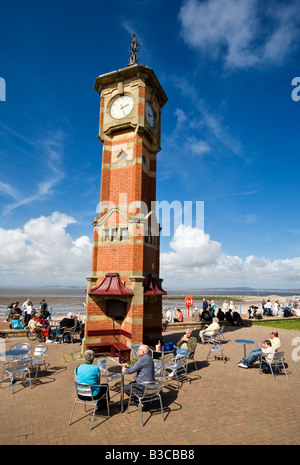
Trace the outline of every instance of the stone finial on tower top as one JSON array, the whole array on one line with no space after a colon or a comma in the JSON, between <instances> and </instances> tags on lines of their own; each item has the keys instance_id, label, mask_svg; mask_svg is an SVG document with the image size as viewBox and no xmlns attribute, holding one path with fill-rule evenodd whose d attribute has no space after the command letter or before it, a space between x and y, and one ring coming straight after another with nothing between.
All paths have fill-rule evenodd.
<instances>
[{"instance_id":1,"label":"stone finial on tower top","mask_svg":"<svg viewBox=\"0 0 300 465\"><path fill-rule=\"evenodd\" d=\"M129 50L131 54L128 65L129 66L136 64L139 60L137 56L137 52L139 51L139 45L137 41L137 38L135 34L132 34L132 40Z\"/></svg>"}]
</instances>

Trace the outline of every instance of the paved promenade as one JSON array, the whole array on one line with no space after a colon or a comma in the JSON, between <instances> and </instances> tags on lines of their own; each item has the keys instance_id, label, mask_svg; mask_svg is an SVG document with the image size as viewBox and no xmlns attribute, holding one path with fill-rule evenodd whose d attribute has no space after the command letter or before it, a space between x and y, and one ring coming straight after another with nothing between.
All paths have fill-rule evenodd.
<instances>
[{"instance_id":1,"label":"paved promenade","mask_svg":"<svg viewBox=\"0 0 300 465\"><path fill-rule=\"evenodd\" d=\"M3 383L0 393L0 445L34 445L38 444L61 445L123 445L126 450L133 446L152 445L186 446L207 445L299 445L300 415L299 393L300 389L300 360L300 333L284 330L279 333L285 355L289 380L283 375L278 375L274 383L271 374L259 374L258 368L246 369L240 368L235 364L242 358L243 346L234 340L244 338L256 341L247 350L253 348L268 335L269 328L253 326L233 329L227 326L225 333L224 353L229 358L226 362L212 358L207 362L208 346L199 344L196 351L197 371L192 362L189 366L190 384L185 380L179 391L175 380L167 381L163 389L163 397L166 419L163 423L160 410L143 413L145 419L150 417L141 431L140 414L134 406L121 414L117 406L111 408L111 418L95 417L94 429L89 431L90 417L79 419L85 415L83 406L76 406L73 425L67 426L75 395L73 373L78 362L66 362L63 355L68 358L80 352L79 343L69 344L48 344L47 361L49 371L40 373L38 382L30 389L28 384L15 383L15 394L12 395L9 382ZM177 341L183 332L164 333L165 341ZM6 339L6 348L24 339ZM111 391L112 400L118 400L119 394Z\"/></svg>"}]
</instances>

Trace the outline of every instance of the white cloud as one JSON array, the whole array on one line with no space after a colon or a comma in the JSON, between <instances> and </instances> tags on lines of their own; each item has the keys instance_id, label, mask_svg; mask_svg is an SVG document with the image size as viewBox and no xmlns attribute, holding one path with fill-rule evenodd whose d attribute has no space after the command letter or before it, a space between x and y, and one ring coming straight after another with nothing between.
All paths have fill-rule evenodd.
<instances>
[{"instance_id":1,"label":"white cloud","mask_svg":"<svg viewBox=\"0 0 300 465\"><path fill-rule=\"evenodd\" d=\"M164 281L162 286L166 289L199 289L207 287L237 287L244 286L258 288L294 288L299 286L300 276L300 258L271 260L264 257L256 257L252 254L244 259L237 256L232 256L223 251L220 243L211 239L203 230L180 224L177 228L170 244L171 251L161 253L161 263L160 276ZM73 239L66 229L77 221L64 213L54 212L50 216L31 219L22 227L14 229L6 229L0 228L0 281L2 286L11 285L17 287L52 285L85 285L85 278L90 274L92 254L92 244L89 238L84 235Z\"/></svg>"},{"instance_id":2,"label":"white cloud","mask_svg":"<svg viewBox=\"0 0 300 465\"><path fill-rule=\"evenodd\" d=\"M270 260L263 257L256 257L251 255L243 259L237 256L230 256L223 251L220 243L212 240L202 230L181 225L177 229L170 244L172 251L161 254L161 268L160 275L164 280L162 287L172 289L199 289L207 287L237 287L244 286L258 288L294 288L299 286L300 274L300 256L293 259Z\"/></svg>"},{"instance_id":3,"label":"white cloud","mask_svg":"<svg viewBox=\"0 0 300 465\"><path fill-rule=\"evenodd\" d=\"M28 285L40 286L45 285L74 285L83 284L86 276L90 274L92 245L87 236L82 236L74 240L66 230L68 226L77 222L74 218L55 211L51 216L31 219L21 228L6 230L0 227L0 277L2 285L13 285L17 286Z\"/></svg>"},{"instance_id":4,"label":"white cloud","mask_svg":"<svg viewBox=\"0 0 300 465\"><path fill-rule=\"evenodd\" d=\"M273 2L267 3L256 0L209 0L205 1L191 0L186 0L180 11L179 17L182 28L181 32L184 40L190 47L209 53L214 59L223 58L227 68L244 68L267 64L280 64L291 51L299 34L299 17L300 7L299 2L289 3Z\"/></svg>"}]
</instances>

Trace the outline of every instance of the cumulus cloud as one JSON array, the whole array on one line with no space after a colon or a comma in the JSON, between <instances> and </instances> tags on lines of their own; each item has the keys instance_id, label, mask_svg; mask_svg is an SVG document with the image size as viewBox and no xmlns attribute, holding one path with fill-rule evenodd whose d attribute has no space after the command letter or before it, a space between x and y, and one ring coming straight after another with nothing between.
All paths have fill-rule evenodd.
<instances>
[{"instance_id":1,"label":"cumulus cloud","mask_svg":"<svg viewBox=\"0 0 300 465\"><path fill-rule=\"evenodd\" d=\"M194 0L186 0L180 11L179 17L181 24L181 33L185 42L191 47L208 53L215 59L223 58L227 68L244 68L267 64L280 64L291 51L299 35L299 17L300 7L299 2L284 3L280 2L260 2L260 0L208 0L204 1Z\"/></svg>"},{"instance_id":2,"label":"cumulus cloud","mask_svg":"<svg viewBox=\"0 0 300 465\"><path fill-rule=\"evenodd\" d=\"M41 286L46 285L82 285L86 276L90 273L92 245L87 235L74 239L66 230L69 225L76 223L75 219L62 213L54 212L49 217L43 216L29 220L22 228L6 229L0 228L0 276L2 285L14 285L18 286L27 285Z\"/></svg>"},{"instance_id":3,"label":"cumulus cloud","mask_svg":"<svg viewBox=\"0 0 300 465\"><path fill-rule=\"evenodd\" d=\"M170 251L161 253L161 264L160 275L164 281L164 289L199 289L207 287L237 287L244 286L258 288L294 288L299 286L300 274L300 258L271 260L264 257L257 257L250 255L244 259L227 254L220 243L211 239L209 234L196 227L180 224L176 229L170 244ZM47 285L84 286L86 276L90 275L92 251L92 244L89 238L84 235L74 238L67 232L68 227L77 222L74 218L59 212L55 212L48 216L43 216L29 220L23 227L12 229L6 229L0 228L0 280L2 286L9 285L22 287L31 286L37 287Z\"/></svg>"},{"instance_id":4,"label":"cumulus cloud","mask_svg":"<svg viewBox=\"0 0 300 465\"><path fill-rule=\"evenodd\" d=\"M251 255L243 259L237 256L232 256L224 252L220 243L212 240L209 235L199 229L181 225L176 229L173 239L170 243L171 251L161 254L161 269L160 274L164 281L164 287L171 289L199 289L207 287L237 287L244 286L258 288L294 288L299 285L300 275L300 258L271 260L263 257L256 257Z\"/></svg>"}]
</instances>

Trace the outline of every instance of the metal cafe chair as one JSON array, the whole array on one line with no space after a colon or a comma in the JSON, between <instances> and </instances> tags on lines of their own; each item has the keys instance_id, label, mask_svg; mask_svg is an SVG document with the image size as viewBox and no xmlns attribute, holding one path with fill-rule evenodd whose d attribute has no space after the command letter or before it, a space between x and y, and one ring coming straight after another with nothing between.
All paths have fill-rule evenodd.
<instances>
[{"instance_id":1,"label":"metal cafe chair","mask_svg":"<svg viewBox=\"0 0 300 465\"><path fill-rule=\"evenodd\" d=\"M187 358L189 359L187 360L192 360L192 361L194 364L196 371L197 369L197 365L195 359L195 353L196 349L193 350L189 352Z\"/></svg>"},{"instance_id":2,"label":"metal cafe chair","mask_svg":"<svg viewBox=\"0 0 300 465\"><path fill-rule=\"evenodd\" d=\"M90 430L92 429L94 420L95 412L97 408L97 402L104 398L106 399L107 413L107 417L111 416L110 415L109 404L109 389L108 385L93 385L82 383L75 382L76 393L77 395L74 401L69 421L69 426L71 423L76 404L83 404L85 408L85 413L87 406L93 407L93 412L91 421L90 426ZM92 388L95 387L108 387L104 393L101 397L96 399L93 395Z\"/></svg>"},{"instance_id":3,"label":"metal cafe chair","mask_svg":"<svg viewBox=\"0 0 300 465\"><path fill-rule=\"evenodd\" d=\"M127 413L128 413L131 401L132 396L134 396L135 400L138 401L138 409L140 410L142 427L144 425L142 409L142 405L146 403L151 403L156 400L159 400L160 404L161 414L162 412L163 421L165 420L162 401L161 396L161 391L163 382L158 380L154 382L147 382L138 384L138 386L145 386L144 390L140 391L134 390L134 387L137 386L136 383L132 383L130 393L128 404Z\"/></svg>"},{"instance_id":4,"label":"metal cafe chair","mask_svg":"<svg viewBox=\"0 0 300 465\"><path fill-rule=\"evenodd\" d=\"M184 374L190 384L192 382L191 381L187 373L187 366L188 356L177 355L177 356L173 358L169 361L165 362L164 367L164 377L166 378L167 376L172 377L176 376L177 383L179 388L180 388L180 384L179 382L178 375Z\"/></svg>"},{"instance_id":5,"label":"metal cafe chair","mask_svg":"<svg viewBox=\"0 0 300 465\"><path fill-rule=\"evenodd\" d=\"M138 353L138 348L143 344L141 343L135 343L131 344L131 362L133 362L137 360L139 358Z\"/></svg>"},{"instance_id":6,"label":"metal cafe chair","mask_svg":"<svg viewBox=\"0 0 300 465\"><path fill-rule=\"evenodd\" d=\"M262 371L263 365L267 365L269 368L273 377L274 382L275 380L275 375L274 373L277 369L280 374L282 368L288 380L288 375L285 367L284 360L284 352L280 351L281 352L275 352L274 355L273 360L271 361L264 360L261 355L260 362L260 373L262 373ZM274 372L273 370L274 367Z\"/></svg>"},{"instance_id":7,"label":"metal cafe chair","mask_svg":"<svg viewBox=\"0 0 300 465\"><path fill-rule=\"evenodd\" d=\"M225 342L225 338L224 333L225 325L221 325L223 326L220 326L220 328L216 336L216 340L217 338L221 343L223 339L224 343Z\"/></svg>"},{"instance_id":8,"label":"metal cafe chair","mask_svg":"<svg viewBox=\"0 0 300 465\"><path fill-rule=\"evenodd\" d=\"M162 380L164 377L164 369L165 363L160 360L156 359L153 359L154 365L154 374L156 379L159 378Z\"/></svg>"},{"instance_id":9,"label":"metal cafe chair","mask_svg":"<svg viewBox=\"0 0 300 465\"><path fill-rule=\"evenodd\" d=\"M10 379L11 385L12 394L14 394L13 385L16 375L22 375L22 381L24 380L24 376L26 377L27 373L29 378L30 388L32 388L30 370L30 359L26 358L22 358L24 359L9 360L11 361L4 363L2 376L1 383L1 387L2 387L4 375L8 374Z\"/></svg>"},{"instance_id":10,"label":"metal cafe chair","mask_svg":"<svg viewBox=\"0 0 300 465\"><path fill-rule=\"evenodd\" d=\"M105 379L108 382L116 379L120 379L122 373L121 372L121 368L118 370L120 371L114 371L114 366L110 367L108 365L108 361L113 363L116 367L121 367L122 367L122 364L110 357L98 357L95 362L98 367L99 367L101 374L101 379Z\"/></svg>"},{"instance_id":11,"label":"metal cafe chair","mask_svg":"<svg viewBox=\"0 0 300 465\"><path fill-rule=\"evenodd\" d=\"M209 347L209 352L206 360L208 361L209 358L212 352L213 352L220 354L221 352L221 356L222 360L224 360L223 349L221 341L214 339L211 338L207 340Z\"/></svg>"},{"instance_id":12,"label":"metal cafe chair","mask_svg":"<svg viewBox=\"0 0 300 465\"><path fill-rule=\"evenodd\" d=\"M71 343L73 344L73 337L72 332L73 328L64 327L60 327L62 328L59 328L61 332L59 333L58 331L56 334L56 340L58 341L60 340L64 345L64 341L68 338L70 338Z\"/></svg>"},{"instance_id":13,"label":"metal cafe chair","mask_svg":"<svg viewBox=\"0 0 300 465\"><path fill-rule=\"evenodd\" d=\"M49 348L45 345L38 345L34 347L32 358L31 356L30 361L30 367L32 368L36 368L35 380L37 377L38 371L40 367L40 366L44 365L45 369L46 372L47 370L45 359L45 356L48 349Z\"/></svg>"},{"instance_id":14,"label":"metal cafe chair","mask_svg":"<svg viewBox=\"0 0 300 465\"><path fill-rule=\"evenodd\" d=\"M17 344L13 344L9 349L10 350L24 350L28 351L24 354L16 356L11 357L10 360L14 360L26 358L30 357L30 354L32 349L32 345L28 343L15 343Z\"/></svg>"}]
</instances>

